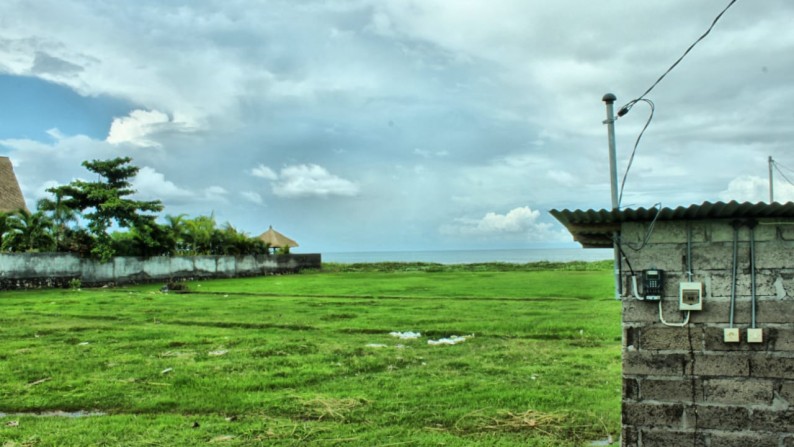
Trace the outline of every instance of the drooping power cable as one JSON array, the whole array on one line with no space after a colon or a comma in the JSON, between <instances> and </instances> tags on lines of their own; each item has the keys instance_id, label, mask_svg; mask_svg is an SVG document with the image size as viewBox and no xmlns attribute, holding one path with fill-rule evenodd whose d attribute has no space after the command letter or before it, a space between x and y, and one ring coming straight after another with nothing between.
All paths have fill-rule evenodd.
<instances>
[{"instance_id":1,"label":"drooping power cable","mask_svg":"<svg viewBox=\"0 0 794 447\"><path fill-rule=\"evenodd\" d=\"M785 169L786 170L792 172L794 172L794 169L791 169L791 168L781 164L776 160L772 160L773 163L776 167Z\"/></svg>"},{"instance_id":2,"label":"drooping power cable","mask_svg":"<svg viewBox=\"0 0 794 447\"><path fill-rule=\"evenodd\" d=\"M775 161L773 161L773 165L779 174L790 184L794 185L794 181L793 183L780 169L777 162Z\"/></svg>"},{"instance_id":3,"label":"drooping power cable","mask_svg":"<svg viewBox=\"0 0 794 447\"><path fill-rule=\"evenodd\" d=\"M651 100L645 98L637 100L645 102L650 106L650 113L646 122L634 143L633 149L631 153L627 167L622 179L618 200L618 209L622 201L623 192L628 174L630 170L640 141L654 116L655 106Z\"/></svg>"},{"instance_id":4,"label":"drooping power cable","mask_svg":"<svg viewBox=\"0 0 794 447\"><path fill-rule=\"evenodd\" d=\"M693 48L709 34L716 24L724 14L737 0L731 0L727 6L718 14L705 32L685 50L685 51L661 76L641 95L620 108L617 114L620 117L624 116L634 105L641 100L657 86L687 55Z\"/></svg>"},{"instance_id":5,"label":"drooping power cable","mask_svg":"<svg viewBox=\"0 0 794 447\"><path fill-rule=\"evenodd\" d=\"M618 110L616 119L620 118L627 114L636 103L642 101L647 102L651 108L651 112L647 121L635 142L633 150L625 173L622 181L618 203L619 209L622 198L623 188L634 158L640 140L642 136L652 120L655 107L651 101L644 98L688 55L691 50L707 36L708 36L716 24L726 12L738 0L731 0L728 4L714 19L706 31L688 47L680 57L641 95L627 103Z\"/></svg>"}]
</instances>

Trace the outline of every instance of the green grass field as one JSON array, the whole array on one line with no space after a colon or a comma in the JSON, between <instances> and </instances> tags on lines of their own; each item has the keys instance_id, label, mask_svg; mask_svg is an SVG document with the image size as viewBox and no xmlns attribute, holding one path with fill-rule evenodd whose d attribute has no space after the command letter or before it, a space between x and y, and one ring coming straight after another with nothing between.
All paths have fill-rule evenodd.
<instances>
[{"instance_id":1,"label":"green grass field","mask_svg":"<svg viewBox=\"0 0 794 447\"><path fill-rule=\"evenodd\" d=\"M291 275L188 283L190 294L161 293L158 285L111 289L0 292L0 442L1 446L178 446L182 445L351 446L577 446L618 434L620 421L620 307L613 297L611 273L602 265L550 270L504 268L497 265L472 268L342 268L332 265L325 271ZM454 335L470 337L456 345L432 345L427 342ZM402 340L389 334L394 331L422 332L419 339ZM59 412L81 412L70 418Z\"/></svg>"}]
</instances>

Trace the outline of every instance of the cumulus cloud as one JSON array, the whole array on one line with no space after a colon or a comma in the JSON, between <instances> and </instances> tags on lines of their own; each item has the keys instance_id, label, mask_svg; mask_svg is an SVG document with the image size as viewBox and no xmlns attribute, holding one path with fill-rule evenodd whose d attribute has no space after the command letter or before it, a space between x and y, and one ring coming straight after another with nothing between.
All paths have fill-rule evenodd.
<instances>
[{"instance_id":1,"label":"cumulus cloud","mask_svg":"<svg viewBox=\"0 0 794 447\"><path fill-rule=\"evenodd\" d=\"M113 118L106 141L115 145L126 143L139 147L151 147L158 148L163 146L159 139L169 133L194 132L197 126L186 116L174 113L172 117L165 113L157 110L144 110L139 109L131 111L128 116Z\"/></svg>"},{"instance_id":2,"label":"cumulus cloud","mask_svg":"<svg viewBox=\"0 0 794 447\"><path fill-rule=\"evenodd\" d=\"M253 176L270 180L276 180L278 177L277 173L267 166L263 164L259 164L259 165L251 170L250 174Z\"/></svg>"},{"instance_id":3,"label":"cumulus cloud","mask_svg":"<svg viewBox=\"0 0 794 447\"><path fill-rule=\"evenodd\" d=\"M136 176L132 181L132 186L137 192L137 194L150 200L154 199L170 201L177 201L193 197L193 194L188 190L181 188L171 181L165 179L165 175L148 166L145 166L140 168Z\"/></svg>"},{"instance_id":4,"label":"cumulus cloud","mask_svg":"<svg viewBox=\"0 0 794 447\"><path fill-rule=\"evenodd\" d=\"M220 186L214 185L216 186L211 186L203 190L205 200L213 201L226 201L227 199L228 191L224 188Z\"/></svg>"},{"instance_id":5,"label":"cumulus cloud","mask_svg":"<svg viewBox=\"0 0 794 447\"><path fill-rule=\"evenodd\" d=\"M260 194L256 192L250 191L244 191L239 194L246 200L253 203L258 205L262 205L264 203L262 198Z\"/></svg>"},{"instance_id":6,"label":"cumulus cloud","mask_svg":"<svg viewBox=\"0 0 794 447\"><path fill-rule=\"evenodd\" d=\"M754 202L769 202L769 183L768 179L755 176L746 175L735 178L731 180L726 189L719 193L719 198L723 201ZM783 202L794 201L794 185L787 183L775 181L773 189L774 191L774 198L776 202Z\"/></svg>"},{"instance_id":7,"label":"cumulus cloud","mask_svg":"<svg viewBox=\"0 0 794 447\"><path fill-rule=\"evenodd\" d=\"M45 198L52 198L52 194L46 190L60 186L58 182L54 180L47 180L34 189L31 195L37 200Z\"/></svg>"},{"instance_id":8,"label":"cumulus cloud","mask_svg":"<svg viewBox=\"0 0 794 447\"><path fill-rule=\"evenodd\" d=\"M278 178L272 185L273 193L278 196L287 198L310 197L346 196L356 196L359 192L359 187L351 181L332 174L324 167L314 164L291 165L282 169Z\"/></svg>"},{"instance_id":9,"label":"cumulus cloud","mask_svg":"<svg viewBox=\"0 0 794 447\"><path fill-rule=\"evenodd\" d=\"M106 141L113 144L130 143L136 146L143 147L159 147L162 145L149 137L156 132L171 122L169 116L162 112L155 110L148 111L144 110L135 110L125 117L115 118L112 123Z\"/></svg>"},{"instance_id":10,"label":"cumulus cloud","mask_svg":"<svg viewBox=\"0 0 794 447\"><path fill-rule=\"evenodd\" d=\"M541 213L537 210L533 210L527 206L512 209L503 215L495 212L489 212L479 219L465 218L457 218L453 224L443 225L440 229L441 234L456 236L475 236L484 238L491 237L522 235L526 240L543 241L554 241L565 240L565 232L553 230L553 224L540 222Z\"/></svg>"},{"instance_id":11,"label":"cumulus cloud","mask_svg":"<svg viewBox=\"0 0 794 447\"><path fill-rule=\"evenodd\" d=\"M83 70L81 66L50 55L42 51L36 51L34 61L31 70L34 73L41 75L52 75L69 76L77 74Z\"/></svg>"},{"instance_id":12,"label":"cumulus cloud","mask_svg":"<svg viewBox=\"0 0 794 447\"><path fill-rule=\"evenodd\" d=\"M574 175L569 172L562 170L558 170L554 169L548 171L548 175L549 179L563 186L571 187L578 184L578 179Z\"/></svg>"}]
</instances>

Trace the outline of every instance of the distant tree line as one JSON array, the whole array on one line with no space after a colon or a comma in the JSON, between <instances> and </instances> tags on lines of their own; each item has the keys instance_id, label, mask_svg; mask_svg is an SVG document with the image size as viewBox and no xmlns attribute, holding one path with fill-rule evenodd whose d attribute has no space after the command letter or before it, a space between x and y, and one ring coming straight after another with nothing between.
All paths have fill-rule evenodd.
<instances>
[{"instance_id":1,"label":"distant tree line","mask_svg":"<svg viewBox=\"0 0 794 447\"><path fill-rule=\"evenodd\" d=\"M128 156L113 159L86 161L81 164L98 177L96 181L75 180L68 184L47 189L51 196L40 200L34 213L24 209L11 213L0 212L0 250L11 252L68 252L105 261L115 256L225 255L267 254L269 246L262 241L237 230L229 222L219 228L213 215L189 218L185 215L165 215L162 222L158 222L158 213L164 209L161 201L138 201L130 198L134 193L131 182L139 170Z\"/></svg>"}]
</instances>

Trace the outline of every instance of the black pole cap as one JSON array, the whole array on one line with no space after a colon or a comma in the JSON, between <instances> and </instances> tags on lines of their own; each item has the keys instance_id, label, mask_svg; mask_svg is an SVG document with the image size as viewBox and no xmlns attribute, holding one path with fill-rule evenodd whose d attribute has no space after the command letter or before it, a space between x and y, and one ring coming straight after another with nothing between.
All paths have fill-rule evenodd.
<instances>
[{"instance_id":1,"label":"black pole cap","mask_svg":"<svg viewBox=\"0 0 794 447\"><path fill-rule=\"evenodd\" d=\"M609 104L612 103L614 103L616 100L617 99L615 95L611 93L608 93L603 96L602 101L603 101Z\"/></svg>"}]
</instances>

